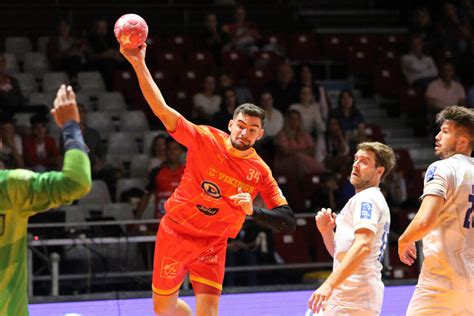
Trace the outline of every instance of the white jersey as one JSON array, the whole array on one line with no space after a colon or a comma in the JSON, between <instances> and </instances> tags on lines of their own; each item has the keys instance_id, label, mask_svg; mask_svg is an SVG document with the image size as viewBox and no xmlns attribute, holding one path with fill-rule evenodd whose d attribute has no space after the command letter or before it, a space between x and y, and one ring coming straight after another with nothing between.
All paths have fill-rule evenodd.
<instances>
[{"instance_id":1,"label":"white jersey","mask_svg":"<svg viewBox=\"0 0 474 316\"><path fill-rule=\"evenodd\" d=\"M369 256L362 262L360 267L340 285L334 290L327 304L352 307L380 312L382 306L384 286L381 280L382 261L384 252L387 245L387 240L390 224L390 215L389 208L383 195L378 187L371 187L360 192L355 195L349 200L336 219L336 230L334 239L335 245L333 270L337 269L340 264L338 258L349 250L355 239L355 231L362 228L368 229L374 232L375 236Z\"/></svg>"},{"instance_id":2,"label":"white jersey","mask_svg":"<svg viewBox=\"0 0 474 316\"><path fill-rule=\"evenodd\" d=\"M423 238L423 246L424 260L418 283L456 289L474 290L474 163L474 158L458 154L447 159L438 161L430 165L426 172L424 190L422 198L428 195L442 196L446 202L441 210L434 229Z\"/></svg>"}]
</instances>

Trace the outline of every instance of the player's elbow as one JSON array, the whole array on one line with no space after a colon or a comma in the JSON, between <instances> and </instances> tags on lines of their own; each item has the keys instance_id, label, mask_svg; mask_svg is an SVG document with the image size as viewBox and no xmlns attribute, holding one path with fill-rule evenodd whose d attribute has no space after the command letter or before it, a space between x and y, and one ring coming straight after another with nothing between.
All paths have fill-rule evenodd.
<instances>
[{"instance_id":1,"label":"player's elbow","mask_svg":"<svg viewBox=\"0 0 474 316\"><path fill-rule=\"evenodd\" d=\"M285 218L282 222L282 224L280 228L280 232L285 233L293 233L296 229L296 221L295 216L291 208L288 206L286 212L287 210L287 216L285 216Z\"/></svg>"},{"instance_id":2,"label":"player's elbow","mask_svg":"<svg viewBox=\"0 0 474 316\"><path fill-rule=\"evenodd\" d=\"M80 199L86 195L91 191L92 187L92 181L90 177L82 177L79 179L68 177L66 181L66 183L65 187L68 188L69 194L74 200Z\"/></svg>"}]
</instances>

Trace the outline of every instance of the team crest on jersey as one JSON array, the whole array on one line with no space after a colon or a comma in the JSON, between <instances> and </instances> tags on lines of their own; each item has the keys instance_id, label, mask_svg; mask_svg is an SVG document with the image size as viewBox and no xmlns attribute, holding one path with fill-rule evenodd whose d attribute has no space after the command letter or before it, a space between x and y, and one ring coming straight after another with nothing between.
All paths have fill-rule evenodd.
<instances>
[{"instance_id":1,"label":"team crest on jersey","mask_svg":"<svg viewBox=\"0 0 474 316\"><path fill-rule=\"evenodd\" d=\"M426 182L429 182L434 179L435 174L437 167L435 166L430 166L427 171L425 176Z\"/></svg>"},{"instance_id":2,"label":"team crest on jersey","mask_svg":"<svg viewBox=\"0 0 474 316\"><path fill-rule=\"evenodd\" d=\"M175 278L180 272L182 267L182 263L171 258L165 257L164 257L162 262L160 275L162 278L171 279Z\"/></svg>"},{"instance_id":3,"label":"team crest on jersey","mask_svg":"<svg viewBox=\"0 0 474 316\"><path fill-rule=\"evenodd\" d=\"M206 180L201 183L201 187L204 191L207 194L213 198L218 199L222 197L221 195L220 188L215 184L209 181Z\"/></svg>"},{"instance_id":4,"label":"team crest on jersey","mask_svg":"<svg viewBox=\"0 0 474 316\"><path fill-rule=\"evenodd\" d=\"M372 211L372 204L368 202L362 202L361 207L361 213L360 218L363 219L371 219Z\"/></svg>"}]
</instances>

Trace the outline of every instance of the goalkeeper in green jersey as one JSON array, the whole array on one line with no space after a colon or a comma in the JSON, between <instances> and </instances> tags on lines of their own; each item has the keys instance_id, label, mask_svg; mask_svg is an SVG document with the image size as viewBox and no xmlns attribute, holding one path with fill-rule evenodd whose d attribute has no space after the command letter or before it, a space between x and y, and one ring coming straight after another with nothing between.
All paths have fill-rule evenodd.
<instances>
[{"instance_id":1,"label":"goalkeeper in green jersey","mask_svg":"<svg viewBox=\"0 0 474 316\"><path fill-rule=\"evenodd\" d=\"M63 129L64 148L66 150L62 172L55 171L42 173L35 173L28 170L0 170L0 316L19 316L28 315L27 278L26 258L27 250L27 226L29 216L65 204L69 204L82 197L90 191L91 185L91 176L90 163L87 151L79 125L79 117L75 95L71 87L62 85L58 91L54 103L54 107L51 112L57 125Z\"/></svg>"}]
</instances>

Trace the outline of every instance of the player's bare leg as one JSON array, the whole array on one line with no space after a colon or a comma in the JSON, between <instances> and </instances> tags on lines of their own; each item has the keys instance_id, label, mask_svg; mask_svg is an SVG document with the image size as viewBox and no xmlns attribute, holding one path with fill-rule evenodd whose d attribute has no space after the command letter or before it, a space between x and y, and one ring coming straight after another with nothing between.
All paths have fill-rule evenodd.
<instances>
[{"instance_id":1,"label":"player's bare leg","mask_svg":"<svg viewBox=\"0 0 474 316\"><path fill-rule=\"evenodd\" d=\"M219 295L207 294L197 294L196 297L196 316L217 316L218 314L218 308L220 296Z\"/></svg>"},{"instance_id":2,"label":"player's bare leg","mask_svg":"<svg viewBox=\"0 0 474 316\"><path fill-rule=\"evenodd\" d=\"M171 295L165 295L167 296L161 295L153 294L153 301L154 311L157 316L192 316L192 312L189 306L182 300L178 298L179 292L177 292Z\"/></svg>"}]
</instances>

